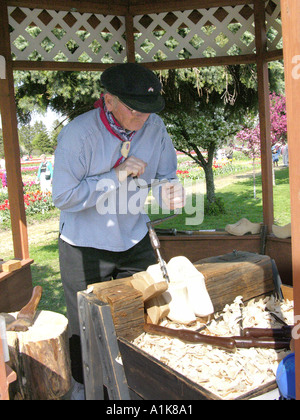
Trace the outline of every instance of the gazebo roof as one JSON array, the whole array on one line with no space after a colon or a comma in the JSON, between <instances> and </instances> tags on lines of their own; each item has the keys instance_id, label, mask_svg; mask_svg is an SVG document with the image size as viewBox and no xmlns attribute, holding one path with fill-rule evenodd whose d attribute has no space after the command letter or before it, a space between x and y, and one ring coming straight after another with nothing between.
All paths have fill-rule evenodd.
<instances>
[{"instance_id":1,"label":"gazebo roof","mask_svg":"<svg viewBox=\"0 0 300 420\"><path fill-rule=\"evenodd\" d=\"M168 0L163 2L156 0L150 2L138 0L126 1L63 1L58 0L50 2L43 1L8 0L8 4L11 44L14 69L32 68L67 69L72 62L72 70L86 68L100 70L114 63L120 63L126 60L137 61L157 69L245 63L256 62L256 46L255 21L257 17L254 6L262 0L207 0L193 1L189 0L173 1ZM282 39L279 0L268 0L264 2L266 22L267 42L265 49L266 59L270 60L282 58Z\"/></svg>"}]
</instances>

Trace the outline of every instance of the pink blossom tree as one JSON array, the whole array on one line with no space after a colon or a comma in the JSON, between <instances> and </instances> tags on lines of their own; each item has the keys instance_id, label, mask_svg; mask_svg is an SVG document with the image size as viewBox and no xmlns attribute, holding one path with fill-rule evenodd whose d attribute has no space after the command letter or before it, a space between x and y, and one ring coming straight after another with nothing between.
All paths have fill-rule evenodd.
<instances>
[{"instance_id":1,"label":"pink blossom tree","mask_svg":"<svg viewBox=\"0 0 300 420\"><path fill-rule=\"evenodd\" d=\"M279 147L287 141L287 127L286 104L286 98L282 95L278 95L273 92L270 96L270 109L271 131L271 146L276 145ZM236 137L241 143L243 153L252 159L253 163L253 172L254 198L256 198L255 168L255 159L261 157L260 138L260 126L259 122L255 124L252 119L249 123L250 129L249 127L245 128L238 133Z\"/></svg>"},{"instance_id":2,"label":"pink blossom tree","mask_svg":"<svg viewBox=\"0 0 300 420\"><path fill-rule=\"evenodd\" d=\"M260 143L260 128L258 123L255 128L246 128L242 130L238 133L236 137L241 141L242 145L242 150L245 155L252 159L253 167L253 192L255 200L256 198L256 187L255 164L255 159L260 158L261 154Z\"/></svg>"},{"instance_id":3,"label":"pink blossom tree","mask_svg":"<svg viewBox=\"0 0 300 420\"><path fill-rule=\"evenodd\" d=\"M282 95L277 95L274 93L270 95L270 105L271 127L271 137L272 145L277 144L284 144L287 139L287 127L286 104L286 98Z\"/></svg>"}]
</instances>

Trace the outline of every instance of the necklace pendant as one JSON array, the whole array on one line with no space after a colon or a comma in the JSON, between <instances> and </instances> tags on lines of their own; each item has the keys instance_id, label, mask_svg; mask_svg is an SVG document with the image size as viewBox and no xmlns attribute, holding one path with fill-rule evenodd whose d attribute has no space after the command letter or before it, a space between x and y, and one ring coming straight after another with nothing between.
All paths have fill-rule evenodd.
<instances>
[{"instance_id":1,"label":"necklace pendant","mask_svg":"<svg viewBox=\"0 0 300 420\"><path fill-rule=\"evenodd\" d=\"M127 158L130 151L130 147L131 145L129 141L124 141L121 148L121 152L122 156L126 159Z\"/></svg>"}]
</instances>

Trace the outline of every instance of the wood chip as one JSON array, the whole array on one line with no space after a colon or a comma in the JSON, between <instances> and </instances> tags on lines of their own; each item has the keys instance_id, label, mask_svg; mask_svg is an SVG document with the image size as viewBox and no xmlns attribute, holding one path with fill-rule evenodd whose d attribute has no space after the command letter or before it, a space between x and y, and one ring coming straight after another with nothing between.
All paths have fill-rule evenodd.
<instances>
[{"instance_id":1,"label":"wood chip","mask_svg":"<svg viewBox=\"0 0 300 420\"><path fill-rule=\"evenodd\" d=\"M268 384L276 379L276 371L281 360L288 355L290 351L267 349L237 349L235 353L213 347L200 344L189 344L173 338L157 336L144 333L133 341L133 344L147 353L211 392L222 399L235 399L261 386ZM282 302L276 300L273 295L263 298L251 300L241 308L242 297L237 297L231 305L226 305L223 312L215 314L215 318L222 318L218 321L212 321L207 329L201 333L223 336L240 335L240 320L242 316L244 328L254 327L263 328L278 328L282 326L272 317L271 311L288 324L293 326L294 318L293 301L286 300ZM165 321L160 324L172 328L186 328L188 327ZM201 327L202 323L197 322L189 328L195 330Z\"/></svg>"}]
</instances>

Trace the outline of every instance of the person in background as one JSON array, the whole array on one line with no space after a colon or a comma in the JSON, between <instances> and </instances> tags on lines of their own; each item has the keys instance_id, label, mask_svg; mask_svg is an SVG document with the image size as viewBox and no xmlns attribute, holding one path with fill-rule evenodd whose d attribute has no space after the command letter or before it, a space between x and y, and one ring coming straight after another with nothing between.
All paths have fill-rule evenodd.
<instances>
[{"instance_id":1,"label":"person in background","mask_svg":"<svg viewBox=\"0 0 300 420\"><path fill-rule=\"evenodd\" d=\"M278 168L279 157L281 152L280 151L280 147L276 145L275 144L272 148L272 156L273 164L274 168L276 165Z\"/></svg>"},{"instance_id":2,"label":"person in background","mask_svg":"<svg viewBox=\"0 0 300 420\"><path fill-rule=\"evenodd\" d=\"M40 158L41 158L41 163L38 170L37 177L37 181L39 181L41 190L43 193L50 192L51 192L52 187L53 169L51 162L47 161L47 158L45 154L42 154Z\"/></svg>"},{"instance_id":3,"label":"person in background","mask_svg":"<svg viewBox=\"0 0 300 420\"><path fill-rule=\"evenodd\" d=\"M288 143L285 143L284 146L283 146L281 151L283 159L283 165L286 167L290 166L289 165L288 147Z\"/></svg>"}]
</instances>

